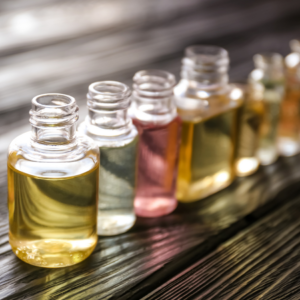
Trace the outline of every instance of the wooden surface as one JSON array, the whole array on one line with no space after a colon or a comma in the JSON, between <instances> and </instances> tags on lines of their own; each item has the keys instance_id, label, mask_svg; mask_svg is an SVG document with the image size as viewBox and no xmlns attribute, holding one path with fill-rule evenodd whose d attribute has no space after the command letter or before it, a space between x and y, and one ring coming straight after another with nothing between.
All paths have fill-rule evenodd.
<instances>
[{"instance_id":1,"label":"wooden surface","mask_svg":"<svg viewBox=\"0 0 300 300\"><path fill-rule=\"evenodd\" d=\"M11 140L19 134L29 129L28 114L31 99L37 94L49 92L61 92L75 96L80 106L81 118L86 114L85 97L89 83L99 80L119 80L131 85L131 79L135 71L147 68L160 68L173 72L179 78L180 63L184 47L198 43L215 44L226 48L230 51L232 80L239 81L245 80L253 67L251 59L256 52L276 51L286 55L289 51L288 43L291 38L300 37L300 0L262 0L241 1L237 0L100 0L40 0L2 0L0 6L0 195L0 299L143 299L261 299L300 299L298 292L300 273L297 254L299 234L298 216L300 205L300 157L281 159L274 165L260 169L258 173L245 179L238 179L228 188L207 199L191 204L180 204L174 213L165 217L153 219L138 219L136 226L127 233L119 236L100 238L95 252L83 263L65 269L42 269L25 264L15 257L8 244L6 194L6 151Z\"/></svg>"}]
</instances>

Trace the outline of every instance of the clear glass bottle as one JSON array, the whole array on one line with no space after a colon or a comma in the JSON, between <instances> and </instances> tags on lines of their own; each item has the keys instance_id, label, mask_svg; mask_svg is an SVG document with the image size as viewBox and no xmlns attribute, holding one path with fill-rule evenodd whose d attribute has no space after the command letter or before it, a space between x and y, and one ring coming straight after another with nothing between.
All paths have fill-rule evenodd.
<instances>
[{"instance_id":1,"label":"clear glass bottle","mask_svg":"<svg viewBox=\"0 0 300 300\"><path fill-rule=\"evenodd\" d=\"M284 78L283 59L281 55L276 53L272 53L268 54L255 54L254 59L255 69L250 73L249 78L250 97L255 101L261 101L263 104L263 113L262 122L260 130L260 137L257 155L262 165L269 165L276 161L279 155L277 145L277 134L280 111L280 106L284 96Z\"/></svg>"},{"instance_id":2,"label":"clear glass bottle","mask_svg":"<svg viewBox=\"0 0 300 300\"><path fill-rule=\"evenodd\" d=\"M226 50L215 46L190 46L185 51L185 56L182 61L181 80L174 90L178 112L183 121L177 188L177 199L184 202L196 201L208 196L228 186L235 177L235 161L237 126L237 111L243 102L243 91L239 88L228 84L228 74L229 58Z\"/></svg>"},{"instance_id":3,"label":"clear glass bottle","mask_svg":"<svg viewBox=\"0 0 300 300\"><path fill-rule=\"evenodd\" d=\"M13 251L21 260L36 266L51 268L57 268L72 265L80 262L89 256L95 247L97 242L96 224L97 220L96 212L98 193L99 151L92 141L76 134L76 123L78 119L78 108L73 97L60 94L45 94L33 98L30 113L30 122L32 126L32 130L19 136L10 143L8 154L8 197L9 219L9 241Z\"/></svg>"},{"instance_id":4,"label":"clear glass bottle","mask_svg":"<svg viewBox=\"0 0 300 300\"><path fill-rule=\"evenodd\" d=\"M158 70L145 70L136 73L133 78L134 82L133 88L134 88L132 105L130 109L130 113L139 132L140 136L138 170L138 179L137 192L134 205L137 215L144 217L158 217L172 212L177 207L177 201L175 196L176 182L181 125L181 121L177 114L173 94L173 88L176 82L174 75L164 71Z\"/></svg>"},{"instance_id":5,"label":"clear glass bottle","mask_svg":"<svg viewBox=\"0 0 300 300\"><path fill-rule=\"evenodd\" d=\"M278 137L278 146L280 154L284 156L292 156L300 152L300 83L300 41L296 40L291 40L290 45L293 52L285 58L286 74L286 93L284 99L281 104L281 111L279 124Z\"/></svg>"},{"instance_id":6,"label":"clear glass bottle","mask_svg":"<svg viewBox=\"0 0 300 300\"><path fill-rule=\"evenodd\" d=\"M249 90L246 84L239 84L238 87L243 90L244 96L244 102L239 110L238 117L238 138L237 143L238 145L237 150L236 169L236 173L238 177L248 176L254 173L258 168L260 163L257 155L257 151L259 142L260 134L260 129L262 121L263 113L263 106L262 101L257 101L249 96Z\"/></svg>"},{"instance_id":7,"label":"clear glass bottle","mask_svg":"<svg viewBox=\"0 0 300 300\"><path fill-rule=\"evenodd\" d=\"M131 91L129 87L123 83L112 81L103 81L90 84L87 96L88 115L83 123L81 123L78 129L80 132L92 138L100 149L100 173L98 217L98 234L106 236L119 234L128 230L134 225L136 218L133 205L135 194L136 185L138 133L127 113L130 102Z\"/></svg>"}]
</instances>

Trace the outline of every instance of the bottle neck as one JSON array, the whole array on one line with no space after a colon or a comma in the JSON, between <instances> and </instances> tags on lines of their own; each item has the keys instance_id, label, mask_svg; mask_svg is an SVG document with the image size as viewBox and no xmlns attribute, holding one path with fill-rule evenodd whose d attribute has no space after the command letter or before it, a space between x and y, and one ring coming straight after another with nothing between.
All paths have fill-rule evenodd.
<instances>
[{"instance_id":1,"label":"bottle neck","mask_svg":"<svg viewBox=\"0 0 300 300\"><path fill-rule=\"evenodd\" d=\"M127 134L132 129L132 122L127 113L130 102L131 91L129 87L123 83L112 81L103 81L94 83L89 86L89 91L87 95L88 116L86 118L87 131L92 135L106 137L113 137Z\"/></svg>"},{"instance_id":2,"label":"bottle neck","mask_svg":"<svg viewBox=\"0 0 300 300\"><path fill-rule=\"evenodd\" d=\"M73 97L66 95L52 93L54 94L45 94L37 96L32 100L32 108L30 111L31 135L31 140L33 145L38 148L50 150L61 150L68 149L76 145L76 124L79 117L79 110L75 100Z\"/></svg>"},{"instance_id":3,"label":"bottle neck","mask_svg":"<svg viewBox=\"0 0 300 300\"><path fill-rule=\"evenodd\" d=\"M144 70L136 73L133 78L134 83L133 86L133 101L131 109L135 118L143 122L155 122L164 123L169 121L176 116L176 108L174 100L173 89L176 83L175 77L173 74L159 70Z\"/></svg>"},{"instance_id":4,"label":"bottle neck","mask_svg":"<svg viewBox=\"0 0 300 300\"><path fill-rule=\"evenodd\" d=\"M229 61L228 52L224 49L219 47L211 46L192 46L185 49L185 56L182 61L181 77L183 81L189 81L191 87L200 90L206 90L211 91L224 88L228 85L228 73Z\"/></svg>"}]
</instances>

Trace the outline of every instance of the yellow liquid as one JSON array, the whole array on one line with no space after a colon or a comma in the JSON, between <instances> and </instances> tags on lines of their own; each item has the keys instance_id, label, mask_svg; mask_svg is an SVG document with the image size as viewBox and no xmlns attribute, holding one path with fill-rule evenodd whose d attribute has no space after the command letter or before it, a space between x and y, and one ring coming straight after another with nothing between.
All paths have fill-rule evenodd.
<instances>
[{"instance_id":1,"label":"yellow liquid","mask_svg":"<svg viewBox=\"0 0 300 300\"><path fill-rule=\"evenodd\" d=\"M182 126L182 137L179 160L178 178L177 185L177 198L181 201L186 202L198 200L214 193L224 188L230 184L235 177L234 162L235 156L237 109L235 108L221 113L205 120L198 121L183 121Z\"/></svg>"},{"instance_id":2,"label":"yellow liquid","mask_svg":"<svg viewBox=\"0 0 300 300\"><path fill-rule=\"evenodd\" d=\"M30 264L37 266L51 268L63 267L75 264L82 261L89 256L95 247L97 242L97 204L98 186L97 186L99 166L85 173L72 177L52 178L39 177L30 175L17 170L8 163L8 195L9 217L10 228L9 235L9 241L13 251L20 259Z\"/></svg>"}]
</instances>

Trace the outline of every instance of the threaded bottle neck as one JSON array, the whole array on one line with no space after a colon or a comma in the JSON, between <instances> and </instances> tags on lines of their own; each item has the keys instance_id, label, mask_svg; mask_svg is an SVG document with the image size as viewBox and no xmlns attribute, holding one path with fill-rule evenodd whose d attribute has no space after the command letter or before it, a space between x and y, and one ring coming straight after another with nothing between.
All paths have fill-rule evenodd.
<instances>
[{"instance_id":1,"label":"threaded bottle neck","mask_svg":"<svg viewBox=\"0 0 300 300\"><path fill-rule=\"evenodd\" d=\"M100 82L96 82L90 85L87 97L88 114L86 122L88 132L94 135L107 137L125 134L131 129L131 120L128 116L127 111L131 102L131 91L129 87L121 82L111 81L102 81Z\"/></svg>"},{"instance_id":2,"label":"threaded bottle neck","mask_svg":"<svg viewBox=\"0 0 300 300\"><path fill-rule=\"evenodd\" d=\"M29 120L32 126L32 135L31 135L33 142L43 145L51 145L56 147L60 145L74 144L76 135L76 123L79 117L79 109L74 98L67 95L54 93L50 93L37 96L32 99L32 107L30 111L30 118Z\"/></svg>"},{"instance_id":3,"label":"threaded bottle neck","mask_svg":"<svg viewBox=\"0 0 300 300\"><path fill-rule=\"evenodd\" d=\"M195 81L199 86L204 88L214 86L227 85L228 81L228 75L229 61L228 52L224 49L219 47L213 46L200 46L193 46L186 48L185 52L185 56L182 61L181 78L191 81Z\"/></svg>"},{"instance_id":4,"label":"threaded bottle neck","mask_svg":"<svg viewBox=\"0 0 300 300\"><path fill-rule=\"evenodd\" d=\"M176 109L174 101L173 90L176 83L175 75L161 70L143 70L136 73L133 78L134 83L133 86L133 102L132 107L135 118L144 121L161 121L163 122L168 120L176 115Z\"/></svg>"}]
</instances>

